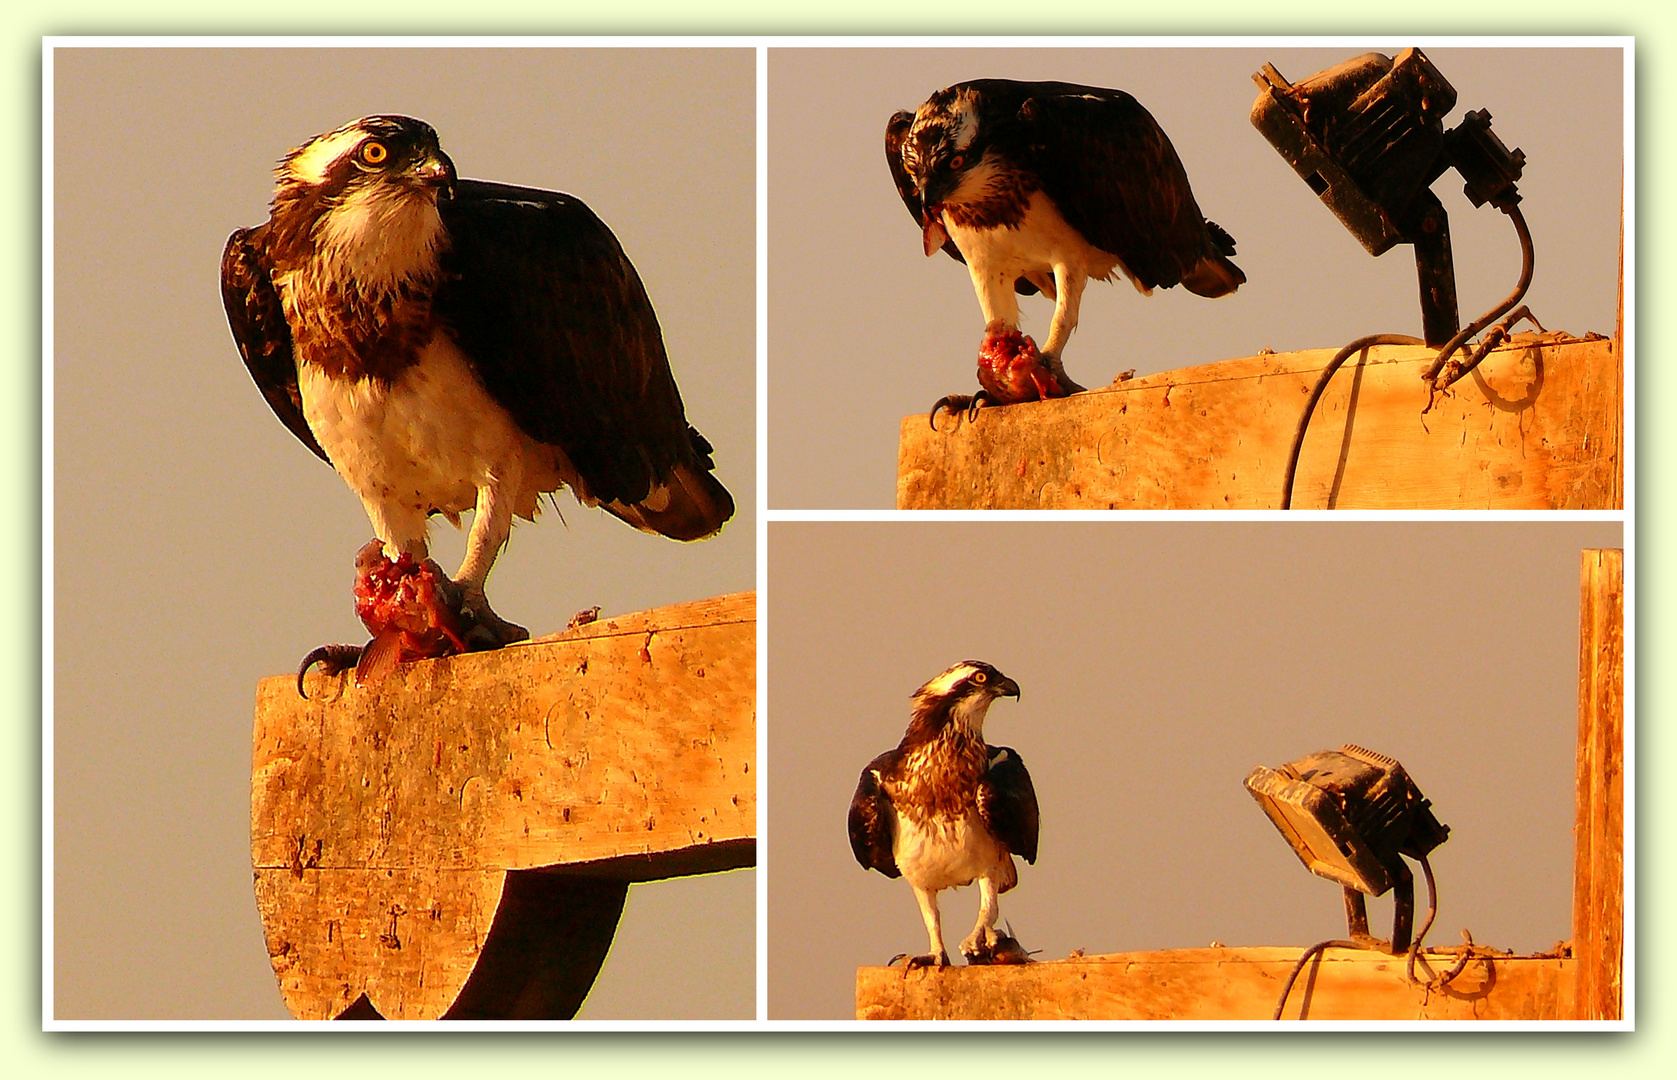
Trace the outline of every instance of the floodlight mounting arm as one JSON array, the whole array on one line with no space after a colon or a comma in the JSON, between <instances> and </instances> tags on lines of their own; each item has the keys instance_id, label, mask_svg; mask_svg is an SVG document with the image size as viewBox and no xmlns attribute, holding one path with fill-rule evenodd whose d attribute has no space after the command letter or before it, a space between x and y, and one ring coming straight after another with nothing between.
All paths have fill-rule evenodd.
<instances>
[{"instance_id":1,"label":"floodlight mounting arm","mask_svg":"<svg viewBox=\"0 0 1677 1080\"><path fill-rule=\"evenodd\" d=\"M1514 226L1522 248L1522 271L1514 290L1505 300L1456 334L1443 346L1434 362L1421 378L1431 386L1434 394L1444 390L1479 364L1497 339L1494 335L1471 353L1465 363L1453 360L1452 356L1477 334L1515 308L1530 287L1534 270L1534 249L1529 229L1518 206L1517 200L1498 204L1498 208L1508 215Z\"/></svg>"},{"instance_id":2,"label":"floodlight mounting arm","mask_svg":"<svg viewBox=\"0 0 1677 1080\"><path fill-rule=\"evenodd\" d=\"M1389 944L1389 952L1395 956L1410 951L1414 918L1414 879L1411 873L1399 857L1392 868L1394 909L1392 934ZM1388 944L1373 937L1369 930L1365 894L1355 888L1343 886L1349 938L1363 948L1388 949Z\"/></svg>"}]
</instances>

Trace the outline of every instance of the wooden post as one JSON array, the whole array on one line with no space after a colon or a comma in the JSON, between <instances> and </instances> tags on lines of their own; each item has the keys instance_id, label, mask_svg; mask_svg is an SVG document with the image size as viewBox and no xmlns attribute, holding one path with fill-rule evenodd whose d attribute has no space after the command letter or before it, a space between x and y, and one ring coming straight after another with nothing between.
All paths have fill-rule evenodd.
<instances>
[{"instance_id":1,"label":"wooden post","mask_svg":"<svg viewBox=\"0 0 1677 1080\"><path fill-rule=\"evenodd\" d=\"M982 410L973 423L943 413L934 432L923 413L904 419L900 431L897 506L902 509L1264 509L1279 507L1290 445L1307 395L1335 348L1234 360L1153 374L1064 399ZM1299 509L1341 508L1504 509L1616 509L1622 507L1622 357L1614 339L1524 333L1492 354L1423 415L1428 392L1420 377L1435 353L1422 347L1378 346L1347 362L1334 376L1316 409L1300 457L1292 506Z\"/></svg>"},{"instance_id":2,"label":"wooden post","mask_svg":"<svg viewBox=\"0 0 1677 1080\"><path fill-rule=\"evenodd\" d=\"M503 650L404 665L380 685L356 689L352 675L309 675L307 700L298 697L293 676L265 679L258 687L252 776L252 851L256 894L272 963L287 1005L298 1018L568 1018L579 1007L605 957L630 883L755 865L755 594L744 593L613 618Z\"/></svg>"},{"instance_id":3,"label":"wooden post","mask_svg":"<svg viewBox=\"0 0 1677 1080\"><path fill-rule=\"evenodd\" d=\"M1619 1019L1622 1015L1623 910L1623 661L1623 558L1620 549L1586 550L1582 558L1579 681L1579 724L1577 760L1573 934L1574 954L1579 966L1576 1009L1580 1019Z\"/></svg>"}]
</instances>

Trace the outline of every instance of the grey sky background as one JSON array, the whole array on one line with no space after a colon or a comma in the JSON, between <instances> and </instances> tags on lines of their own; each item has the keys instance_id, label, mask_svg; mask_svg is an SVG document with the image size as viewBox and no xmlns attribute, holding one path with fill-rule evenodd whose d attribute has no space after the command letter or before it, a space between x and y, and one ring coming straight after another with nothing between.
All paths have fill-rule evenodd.
<instances>
[{"instance_id":1,"label":"grey sky background","mask_svg":"<svg viewBox=\"0 0 1677 1080\"><path fill-rule=\"evenodd\" d=\"M845 813L862 766L902 738L911 692L957 659L987 659L1021 684L1021 701L998 701L985 721L987 742L1015 747L1033 775L1043 817L1039 860L1001 900L1001 916L1040 957L1201 946L1303 946L1345 933L1340 888L1307 872L1241 783L1250 770L1352 742L1400 760L1453 834L1431 857L1441 897L1430 944L1457 944L1463 927L1481 944L1530 952L1570 937L1580 551L1622 545L1619 523L1117 522L781 523L769 524L769 981L770 1019L853 1019L855 968L925 949L924 929L908 886L857 866L847 844ZM949 949L971 930L978 894L969 888L941 894ZM1390 935L1391 895L1369 902L1371 930ZM1426 886L1417 881L1418 924L1425 912Z\"/></svg>"},{"instance_id":2,"label":"grey sky background","mask_svg":"<svg viewBox=\"0 0 1677 1080\"><path fill-rule=\"evenodd\" d=\"M488 584L498 612L539 634L560 630L575 611L598 603L609 614L754 588L755 569L755 64L752 50L61 49L54 55L54 279L55 629L53 1010L59 1018L265 1019L286 1017L265 952L252 892L248 845L250 742L255 681L290 669L316 643L366 639L350 604L354 552L372 533L357 499L272 416L240 362L221 309L217 267L228 233L266 219L273 162L300 141L371 112L403 112L432 122L462 175L566 191L583 199L614 231L647 284L691 421L709 438L739 511L717 539L687 546L644 535L561 494L559 512L517 527ZM754 1007L754 871L633 886L614 948L582 1018L751 1017ZM433 532L433 553L451 571L463 552L463 536L442 522Z\"/></svg>"},{"instance_id":3,"label":"grey sky background","mask_svg":"<svg viewBox=\"0 0 1677 1080\"><path fill-rule=\"evenodd\" d=\"M1208 301L1175 287L1144 298L1127 282L1090 285L1064 361L1072 378L1099 387L1132 366L1141 374L1275 351L1337 347L1368 333L1421 333L1413 251L1405 244L1372 259L1248 121L1257 90L1249 77L1269 61L1294 83L1372 48L1393 55L1416 40L1395 39L1366 47L1295 48L947 49L771 49L769 56L769 506L790 509L893 507L899 421L950 392L971 392L983 323L965 267L941 253L929 260L883 162L883 127L895 109L913 109L938 88L977 77L1061 80L1128 90L1149 110L1174 141L1203 212L1233 234L1248 282L1232 296ZM1547 328L1611 334L1615 326L1623 138L1623 65L1620 49L1441 48L1423 49L1459 93L1446 127L1472 109L1489 109L1497 136L1526 155L1521 204L1534 238L1537 271L1526 302ZM1489 206L1474 210L1453 171L1433 185L1449 214L1463 324L1505 298L1520 275L1519 244L1506 217ZM1042 340L1053 305L1039 297L1021 299L1025 331Z\"/></svg>"}]
</instances>

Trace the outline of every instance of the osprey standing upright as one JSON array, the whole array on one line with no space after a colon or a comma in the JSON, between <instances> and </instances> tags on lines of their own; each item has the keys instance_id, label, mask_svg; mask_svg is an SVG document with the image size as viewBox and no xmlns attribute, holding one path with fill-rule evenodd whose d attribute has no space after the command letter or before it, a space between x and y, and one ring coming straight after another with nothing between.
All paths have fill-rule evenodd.
<instances>
[{"instance_id":1,"label":"osprey standing upright","mask_svg":"<svg viewBox=\"0 0 1677 1080\"><path fill-rule=\"evenodd\" d=\"M885 144L887 162L900 195L922 232L927 257L940 250L967 264L987 327L978 365L979 394L946 396L933 407L932 420L944 405L954 410L1059 397L1084 389L1066 376L1061 355L1077 321L1084 284L1123 272L1144 295L1180 284L1197 295L1220 298L1247 280L1228 257L1236 252L1233 238L1201 214L1179 158L1164 131L1136 99L1121 91L1063 83L981 79L951 86L932 95L916 112L898 111L887 124ZM1042 349L1020 332L1017 295L1040 292L1056 303L1047 339Z\"/></svg>"},{"instance_id":2,"label":"osprey standing upright","mask_svg":"<svg viewBox=\"0 0 1677 1080\"><path fill-rule=\"evenodd\" d=\"M1038 807L1031 779L1016 751L984 742L983 723L990 705L999 696L1019 697L1019 686L988 663L963 660L916 690L909 727L898 747L874 759L864 769L850 807L848 823L852 850L860 864L893 878L905 877L913 889L929 936L930 953L909 958L908 966L946 966L950 962L943 945L937 892L979 881L981 900L977 924L959 948L972 964L1022 962L1027 958L1015 940L996 929L1000 895L1017 885L1016 853L1033 865L1037 857Z\"/></svg>"},{"instance_id":3,"label":"osprey standing upright","mask_svg":"<svg viewBox=\"0 0 1677 1080\"><path fill-rule=\"evenodd\" d=\"M361 500L377 536L357 557L356 611L374 637L364 650L341 645L311 652L297 678L316 659L337 670L358 661L357 681L376 678L402 660L501 646L529 635L493 612L484 596L484 582L516 516L533 519L541 496L567 486L586 505L599 505L636 528L685 541L711 536L734 513L733 499L713 475L712 446L687 423L655 314L638 275L609 229L580 201L567 194L459 178L431 126L408 116L367 116L304 143L280 160L269 221L231 234L222 259L221 284L228 319L246 365L275 414L309 449L330 463ZM428 517L440 513L456 525L466 510L475 511L463 563L451 580L428 557Z\"/></svg>"}]
</instances>

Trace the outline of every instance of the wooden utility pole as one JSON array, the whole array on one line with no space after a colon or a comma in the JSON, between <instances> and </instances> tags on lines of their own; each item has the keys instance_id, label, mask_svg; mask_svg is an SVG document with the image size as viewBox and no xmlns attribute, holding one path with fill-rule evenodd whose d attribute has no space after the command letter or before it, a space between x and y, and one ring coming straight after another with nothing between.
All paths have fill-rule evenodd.
<instances>
[{"instance_id":1,"label":"wooden utility pole","mask_svg":"<svg viewBox=\"0 0 1677 1080\"><path fill-rule=\"evenodd\" d=\"M1292 504L1295 509L1616 509L1622 506L1623 347L1615 339L1524 333L1492 353L1426 412L1427 388L1420 378L1436 353L1421 346L1374 346L1336 371L1315 411L1300 457ZM1277 509L1295 429L1309 393L1335 348L1236 359L1134 378L1072 397L983 410L972 423L943 413L934 431L923 413L902 420L896 497L898 509Z\"/></svg>"},{"instance_id":2,"label":"wooden utility pole","mask_svg":"<svg viewBox=\"0 0 1677 1080\"><path fill-rule=\"evenodd\" d=\"M1577 1017L1585 1019L1618 1019L1622 1016L1623 910L1624 719L1623 568L1622 550L1585 550L1582 560L1575 844L1576 848L1573 906L1574 955L1579 966L1577 981Z\"/></svg>"},{"instance_id":3,"label":"wooden utility pole","mask_svg":"<svg viewBox=\"0 0 1677 1080\"><path fill-rule=\"evenodd\" d=\"M293 676L266 679L258 687L252 778L252 852L256 894L270 955L287 1007L301 1019L569 1018L580 1006L609 948L630 883L755 865L755 594L744 593L597 621L560 635L491 652L406 664L377 686L355 688L352 674L308 677L308 700L299 698Z\"/></svg>"}]
</instances>

